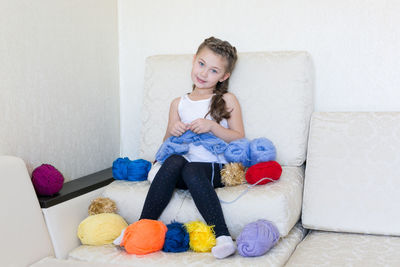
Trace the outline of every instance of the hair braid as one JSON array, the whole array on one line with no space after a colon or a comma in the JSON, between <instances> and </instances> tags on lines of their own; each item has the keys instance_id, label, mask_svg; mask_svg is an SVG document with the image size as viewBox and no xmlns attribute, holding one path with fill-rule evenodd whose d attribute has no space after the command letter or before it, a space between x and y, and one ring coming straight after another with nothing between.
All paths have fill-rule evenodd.
<instances>
[{"instance_id":1,"label":"hair braid","mask_svg":"<svg viewBox=\"0 0 400 267\"><path fill-rule=\"evenodd\" d=\"M205 47L209 48L210 50L226 59L227 63L226 72L231 74L236 64L237 58L237 53L236 48L232 46L229 42L220 40L220 39L214 37L210 37L205 39L198 49L196 53L197 54ZM228 92L229 82L229 78L224 81L217 83L213 91L214 95L211 100L210 110L206 115L210 114L215 121L219 123L223 119L230 119L230 111L227 110L225 100L223 99L223 95Z\"/></svg>"}]
</instances>

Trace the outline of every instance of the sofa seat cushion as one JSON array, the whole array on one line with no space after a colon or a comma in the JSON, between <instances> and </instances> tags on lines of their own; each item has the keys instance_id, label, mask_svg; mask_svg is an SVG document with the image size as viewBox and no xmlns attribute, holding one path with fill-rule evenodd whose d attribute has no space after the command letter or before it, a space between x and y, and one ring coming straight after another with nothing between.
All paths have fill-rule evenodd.
<instances>
[{"instance_id":1,"label":"sofa seat cushion","mask_svg":"<svg viewBox=\"0 0 400 267\"><path fill-rule=\"evenodd\" d=\"M233 238L236 238L240 233L245 225L260 219L265 219L274 223L277 227L281 236L286 236L298 220L300 218L304 172L304 168L300 167L283 167L283 171L281 177L277 182L254 186L245 194L235 202L228 204L221 203L228 228ZM130 224L138 220L150 185L149 181L139 182L122 181L114 181L103 190L103 196L111 199L116 202L119 214ZM160 220L167 224L174 220L184 223L191 221L198 220L204 221L197 209L191 196L187 190L176 190L170 202L160 217ZM240 195L249 186L245 184L238 186L220 188L216 189L217 194L220 199L226 201L231 201Z\"/></svg>"},{"instance_id":2,"label":"sofa seat cushion","mask_svg":"<svg viewBox=\"0 0 400 267\"><path fill-rule=\"evenodd\" d=\"M128 254L122 249L113 245L93 246L81 246L70 252L69 259L100 263L121 264L132 266L169 266L173 267L178 266L263 266L283 266L293 252L296 246L304 238L305 230L298 223L286 237L280 239L279 241L272 249L262 256L258 257L242 257L237 252L232 256L222 260L218 260L210 253L198 253L189 251L181 253L166 253L161 251L145 255L136 256L138 255Z\"/></svg>"},{"instance_id":3,"label":"sofa seat cushion","mask_svg":"<svg viewBox=\"0 0 400 267\"><path fill-rule=\"evenodd\" d=\"M286 267L292 267L296 266L300 267L329 266L350 266L354 267L381 266L400 266L400 254L398 253L400 249L400 237L359 234L339 233L316 231L312 231L306 237L297 247L295 251L287 263Z\"/></svg>"},{"instance_id":4,"label":"sofa seat cushion","mask_svg":"<svg viewBox=\"0 0 400 267\"><path fill-rule=\"evenodd\" d=\"M53 257L47 257L29 266L32 267L127 267L130 265L125 265L106 263L98 263L83 261L71 260L57 259Z\"/></svg>"}]
</instances>

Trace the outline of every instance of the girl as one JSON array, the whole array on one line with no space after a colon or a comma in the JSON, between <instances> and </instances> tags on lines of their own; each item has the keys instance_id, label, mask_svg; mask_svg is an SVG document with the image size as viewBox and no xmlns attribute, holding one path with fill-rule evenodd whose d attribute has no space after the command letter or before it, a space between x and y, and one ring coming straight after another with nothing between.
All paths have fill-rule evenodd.
<instances>
[{"instance_id":1,"label":"girl","mask_svg":"<svg viewBox=\"0 0 400 267\"><path fill-rule=\"evenodd\" d=\"M181 136L185 131L190 130L197 134L210 132L227 142L244 137L244 130L239 102L234 95L228 92L228 86L229 78L234 68L237 57L236 49L227 42L210 36L200 45L193 59L191 77L193 84L192 92L173 100L170 106L169 119L164 141L171 136ZM188 189L199 211L208 225L215 225L214 229L217 240L216 246L212 250L212 254L217 258L224 258L234 253L236 249L226 225L220 203L214 188L221 187L220 166L227 162L222 154L216 156L202 146L189 145L189 152L183 156L173 155L167 158L156 175L148 192L140 218L157 220L169 202L175 188ZM211 184L212 170L214 170L213 184ZM212 162L222 163L212 166Z\"/></svg>"}]
</instances>

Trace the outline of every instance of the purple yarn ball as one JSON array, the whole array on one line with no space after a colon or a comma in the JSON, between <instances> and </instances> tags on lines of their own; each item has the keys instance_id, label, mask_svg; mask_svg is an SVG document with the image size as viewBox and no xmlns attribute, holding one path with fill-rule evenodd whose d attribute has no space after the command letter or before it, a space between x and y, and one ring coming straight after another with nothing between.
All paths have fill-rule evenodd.
<instances>
[{"instance_id":1,"label":"purple yarn ball","mask_svg":"<svg viewBox=\"0 0 400 267\"><path fill-rule=\"evenodd\" d=\"M49 164L43 164L32 171L32 182L35 189L38 195L46 196L50 196L58 193L61 189L63 185L64 181L64 177L56 168Z\"/></svg>"},{"instance_id":2,"label":"purple yarn ball","mask_svg":"<svg viewBox=\"0 0 400 267\"><path fill-rule=\"evenodd\" d=\"M238 251L241 256L247 257L251 257L260 256L264 254L270 250L278 241L280 236L278 230L273 223L266 220L260 220L246 225L241 233L237 239L237 245Z\"/></svg>"}]
</instances>

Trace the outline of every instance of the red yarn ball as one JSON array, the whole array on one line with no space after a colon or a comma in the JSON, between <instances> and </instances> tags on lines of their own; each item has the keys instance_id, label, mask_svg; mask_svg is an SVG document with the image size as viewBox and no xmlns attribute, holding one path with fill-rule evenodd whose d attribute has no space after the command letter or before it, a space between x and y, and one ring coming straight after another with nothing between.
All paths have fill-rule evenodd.
<instances>
[{"instance_id":1,"label":"red yarn ball","mask_svg":"<svg viewBox=\"0 0 400 267\"><path fill-rule=\"evenodd\" d=\"M250 167L248 169L245 175L246 179L249 184L254 184L256 183L263 178L270 178L274 180L278 180L280 177L282 172L282 168L278 162L274 161L270 161L266 162L261 162ZM271 180L266 179L257 184L258 185L262 185L271 182Z\"/></svg>"},{"instance_id":2,"label":"red yarn ball","mask_svg":"<svg viewBox=\"0 0 400 267\"><path fill-rule=\"evenodd\" d=\"M32 171L32 182L35 189L38 195L46 196L50 196L55 194L59 192L62 187L64 182L64 178L62 174L53 166L49 164L43 164Z\"/></svg>"}]
</instances>

